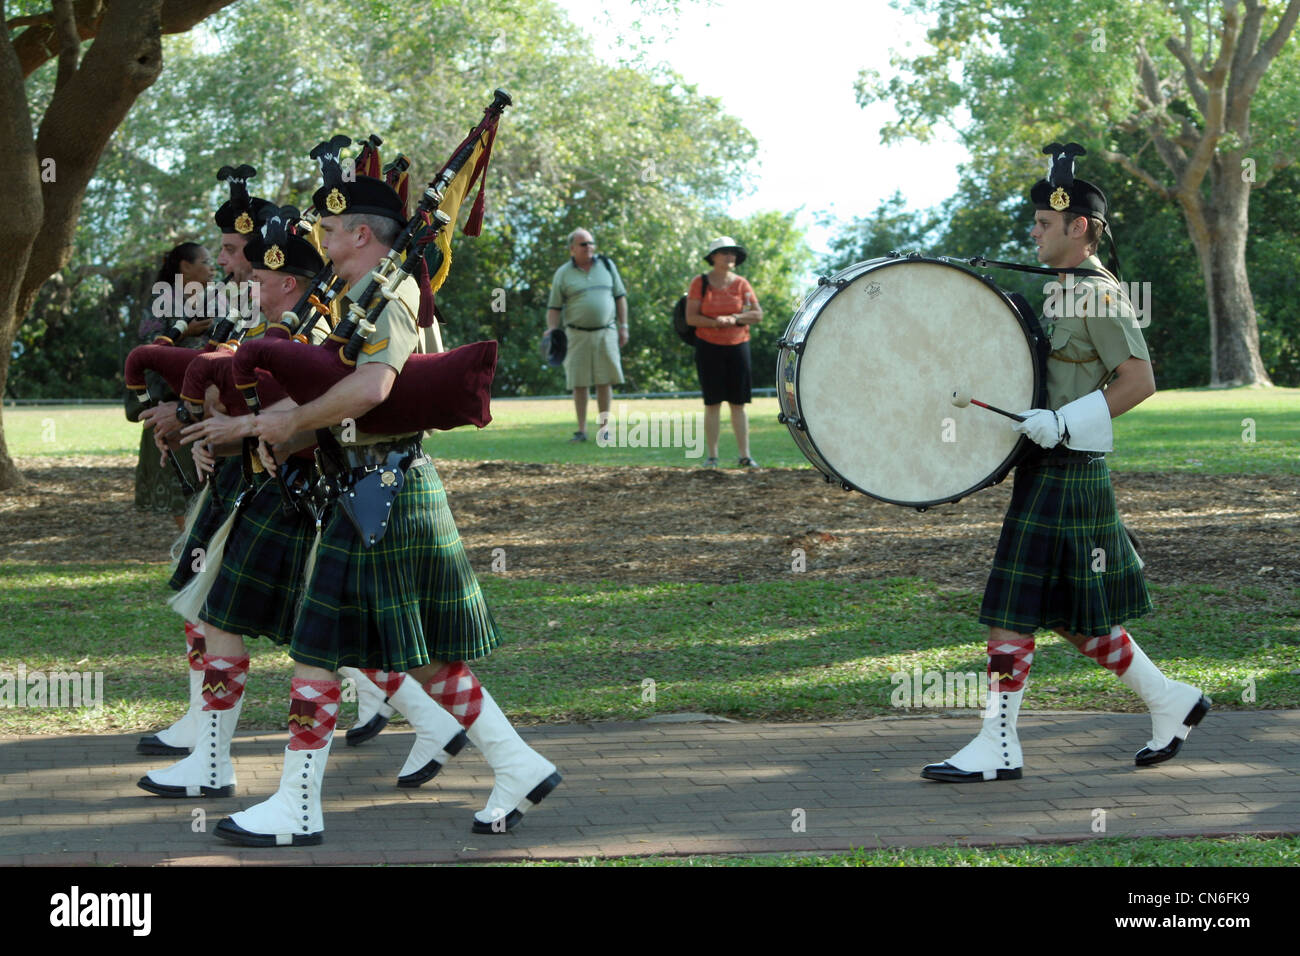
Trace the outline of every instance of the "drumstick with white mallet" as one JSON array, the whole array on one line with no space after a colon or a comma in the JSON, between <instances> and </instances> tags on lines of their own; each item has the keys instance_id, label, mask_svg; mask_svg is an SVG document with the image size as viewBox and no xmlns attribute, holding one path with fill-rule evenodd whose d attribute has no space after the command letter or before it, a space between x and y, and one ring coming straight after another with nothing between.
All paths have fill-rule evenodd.
<instances>
[{"instance_id":1,"label":"drumstick with white mallet","mask_svg":"<svg viewBox=\"0 0 1300 956\"><path fill-rule=\"evenodd\" d=\"M957 407L965 407L970 404L975 405L1020 422L1025 421L1025 416L1009 412L973 398L968 391L961 389L956 389L952 392L951 403Z\"/></svg>"}]
</instances>

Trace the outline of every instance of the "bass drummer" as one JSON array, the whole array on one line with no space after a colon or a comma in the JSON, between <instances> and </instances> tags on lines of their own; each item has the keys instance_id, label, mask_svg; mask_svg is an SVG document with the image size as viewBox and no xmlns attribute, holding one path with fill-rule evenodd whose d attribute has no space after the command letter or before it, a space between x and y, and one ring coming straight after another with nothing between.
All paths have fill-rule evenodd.
<instances>
[{"instance_id":1,"label":"bass drummer","mask_svg":"<svg viewBox=\"0 0 1300 956\"><path fill-rule=\"evenodd\" d=\"M1073 177L1073 159L1086 151L1074 143L1044 148L1052 158L1048 179L1038 181L1029 192L1035 209L1032 234L1041 263L1063 271L1058 278L1068 294L1048 297L1043 324L1052 344L1046 374L1048 407L1028 410L1011 426L1038 446L1017 465L1012 495L980 611L980 622L989 626L988 649L989 702L979 735L947 761L925 767L921 776L949 783L1021 779L1023 762L1016 724L1034 654L1034 631L1054 630L1138 694L1151 712L1153 736L1134 758L1139 767L1174 758L1189 732L1209 710L1209 702L1196 687L1167 679L1130 637L1123 624L1152 610L1139 561L1120 523L1104 455L1113 449L1112 421L1156 392L1150 359L1136 316L1114 273L1104 270L1096 254L1102 236L1110 237L1107 199L1099 187Z\"/></svg>"}]
</instances>

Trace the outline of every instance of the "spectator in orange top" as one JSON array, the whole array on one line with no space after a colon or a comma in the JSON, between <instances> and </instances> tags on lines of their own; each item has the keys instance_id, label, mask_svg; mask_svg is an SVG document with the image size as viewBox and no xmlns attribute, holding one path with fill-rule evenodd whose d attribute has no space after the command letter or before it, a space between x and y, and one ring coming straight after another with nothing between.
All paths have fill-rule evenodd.
<instances>
[{"instance_id":1,"label":"spectator in orange top","mask_svg":"<svg viewBox=\"0 0 1300 956\"><path fill-rule=\"evenodd\" d=\"M730 237L723 236L711 242L704 258L713 267L711 272L694 280L688 292L687 323L697 329L695 360L705 403L705 436L708 452L705 467L717 467L721 404L724 400L730 404L732 428L736 438L739 455L738 468L758 468L750 453L746 404L751 402L750 326L761 321L762 312L752 288L746 279L734 274L733 269L745 261L748 253Z\"/></svg>"}]
</instances>

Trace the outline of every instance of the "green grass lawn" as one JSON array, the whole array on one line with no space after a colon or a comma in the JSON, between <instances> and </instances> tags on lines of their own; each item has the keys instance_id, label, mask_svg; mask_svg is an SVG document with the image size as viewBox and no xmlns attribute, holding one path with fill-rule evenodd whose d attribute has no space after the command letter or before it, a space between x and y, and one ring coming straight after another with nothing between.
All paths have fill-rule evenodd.
<instances>
[{"instance_id":1,"label":"green grass lawn","mask_svg":"<svg viewBox=\"0 0 1300 956\"><path fill-rule=\"evenodd\" d=\"M631 720L664 713L703 712L747 720L847 719L899 712L896 674L934 671L981 675L985 667L985 637L973 623L979 595L939 591L921 579L897 579L850 583L799 579L723 585L681 584L630 587L610 582L569 585L483 573L480 578L510 648L474 665L515 717L526 722ZM8 608L0 642L0 674L67 671L104 673L104 701L101 710L0 709L0 733L122 732L163 726L184 712L186 679L180 618L165 607L165 576L160 566L48 568L0 565L0 605ZM1300 707L1300 612L1295 601L1261 606L1260 599L1199 587L1155 589L1160 613L1133 628L1139 643L1170 676L1199 684L1224 709ZM1108 673L1053 635L1041 635L1034 664L1033 709L1141 712L1142 703ZM291 665L286 654L261 640L252 642L253 664L241 727L281 730Z\"/></svg>"},{"instance_id":2,"label":"green grass lawn","mask_svg":"<svg viewBox=\"0 0 1300 956\"><path fill-rule=\"evenodd\" d=\"M474 665L516 718L525 722L632 720L663 713L704 712L748 720L827 720L898 713L899 675L921 672L983 673L986 638L975 622L978 594L943 591L921 578L845 582L798 578L750 583L630 586L610 581L574 585L513 578L478 569L510 650ZM161 727L182 715L187 684L180 619L166 607L166 569L160 565L73 565L50 567L0 561L0 734L127 732ZM1152 588L1160 612L1132 627L1139 643L1170 676L1200 685L1221 709L1300 707L1300 593L1283 596L1199 586ZM1271 474L1300 472L1300 389L1238 389L1162 392L1117 422L1113 466L1120 471ZM978 849L861 850L834 855L588 860L576 865L655 866L1178 866L1295 865L1300 859L1300 840L1096 840L1076 845ZM565 443L574 425L569 401L497 401L491 427L435 434L425 445L436 458L649 466L698 467L680 448L609 448ZM136 454L140 434L116 406L6 408L4 429L15 456ZM1142 704L1109 674L1056 638L1040 635L1033 677L1033 710L1141 711ZM20 670L103 674L103 707L76 709L3 707L3 693ZM282 730L291 663L284 651L257 640L241 728ZM777 417L776 399L759 399L751 409L754 456L766 467L808 467ZM629 401L627 410L695 413L698 400ZM724 466L735 458L734 442L724 419L721 455ZM350 724L356 705L345 703L341 721Z\"/></svg>"},{"instance_id":3,"label":"green grass lawn","mask_svg":"<svg viewBox=\"0 0 1300 956\"><path fill-rule=\"evenodd\" d=\"M533 861L501 865L517 866L716 867L1073 867L1085 866L1160 867L1212 866L1217 867L1276 867L1300 865L1300 837L1263 838L1243 836L1218 839L1145 837L1141 838L1099 838L1078 844L975 848L958 846L913 848L857 849L847 853L830 854L722 856L590 858L575 862Z\"/></svg>"},{"instance_id":4,"label":"green grass lawn","mask_svg":"<svg viewBox=\"0 0 1300 956\"><path fill-rule=\"evenodd\" d=\"M1222 390L1198 389L1162 392L1116 421L1116 451L1110 458L1115 471L1175 471L1211 474L1300 472L1300 389L1240 389ZM600 448L594 440L576 446L566 443L575 426L571 400L496 400L493 405L494 421L484 430L465 428L431 435L425 446L435 458L457 460L500 460L607 465L697 467L702 459L687 457L683 448ZM119 406L40 406L4 409L5 431L12 455L133 454L138 450L139 426L127 422ZM761 397L750 409L752 455L765 467L809 467L784 426L777 422L777 399ZM703 409L698 400L621 400L615 397L614 411L617 416L625 405L626 414L660 412L693 414ZM734 464L736 447L724 409L720 457L723 465ZM594 401L588 405L594 422Z\"/></svg>"}]
</instances>

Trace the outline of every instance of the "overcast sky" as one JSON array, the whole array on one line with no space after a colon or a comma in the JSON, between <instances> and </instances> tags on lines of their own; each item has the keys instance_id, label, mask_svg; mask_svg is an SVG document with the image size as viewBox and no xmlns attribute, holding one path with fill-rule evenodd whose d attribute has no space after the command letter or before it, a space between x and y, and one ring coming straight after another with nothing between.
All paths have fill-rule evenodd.
<instances>
[{"instance_id":1,"label":"overcast sky","mask_svg":"<svg viewBox=\"0 0 1300 956\"><path fill-rule=\"evenodd\" d=\"M732 214L740 217L762 209L803 210L799 219L817 250L822 252L829 232L813 227L815 214L828 211L843 219L865 215L898 189L913 209L935 206L956 192L957 168L968 156L950 133L926 147L910 142L888 147L880 145L879 128L894 115L891 106L879 103L864 111L856 104L853 87L859 70L870 67L888 75L891 48L905 52L907 42L924 43L924 26L909 21L882 0L721 0L710 3L682 1L683 13L670 19L643 17L655 39L647 51L648 58L666 62L705 94L720 97L726 110L744 123L760 142L758 190L735 205ZM627 52L616 44L620 35L629 35L638 9L624 0L556 0L576 23L588 30L611 63Z\"/></svg>"}]
</instances>

